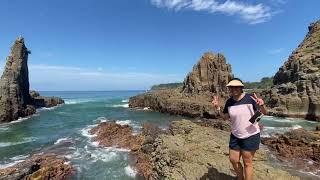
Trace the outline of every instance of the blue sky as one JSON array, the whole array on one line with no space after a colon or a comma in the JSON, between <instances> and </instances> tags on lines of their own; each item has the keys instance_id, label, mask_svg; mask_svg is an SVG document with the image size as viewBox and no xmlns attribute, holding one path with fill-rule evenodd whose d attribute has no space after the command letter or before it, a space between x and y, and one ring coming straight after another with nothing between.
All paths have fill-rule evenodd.
<instances>
[{"instance_id":1,"label":"blue sky","mask_svg":"<svg viewBox=\"0 0 320 180\"><path fill-rule=\"evenodd\" d=\"M29 61L31 88L39 90L107 90L148 89L152 84L182 81L204 52L210 51L223 53L232 66L234 75L246 81L255 81L265 76L272 76L303 39L310 23L320 18L320 0L301 1L295 0L152 0L59 0L52 1L45 0L0 0L0 64L2 68L6 57L13 42L20 34L25 37L26 45L32 52Z\"/></svg>"}]
</instances>

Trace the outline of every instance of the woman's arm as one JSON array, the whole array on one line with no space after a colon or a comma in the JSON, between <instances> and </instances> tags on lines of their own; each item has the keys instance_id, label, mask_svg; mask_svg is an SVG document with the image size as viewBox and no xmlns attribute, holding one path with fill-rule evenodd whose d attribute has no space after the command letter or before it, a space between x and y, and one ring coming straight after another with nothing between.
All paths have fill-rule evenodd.
<instances>
[{"instance_id":1,"label":"woman's arm","mask_svg":"<svg viewBox=\"0 0 320 180\"><path fill-rule=\"evenodd\" d=\"M267 111L264 104L263 105L260 105L260 110L265 115L267 114ZM263 101L263 100L262 100ZM263 103L264 103L264 102Z\"/></svg>"},{"instance_id":2,"label":"woman's arm","mask_svg":"<svg viewBox=\"0 0 320 180\"><path fill-rule=\"evenodd\" d=\"M265 116L267 113L267 109L266 111L264 100L260 98L259 99L255 93L254 92L253 96L250 97L257 103L257 104L260 108L260 110Z\"/></svg>"}]
</instances>

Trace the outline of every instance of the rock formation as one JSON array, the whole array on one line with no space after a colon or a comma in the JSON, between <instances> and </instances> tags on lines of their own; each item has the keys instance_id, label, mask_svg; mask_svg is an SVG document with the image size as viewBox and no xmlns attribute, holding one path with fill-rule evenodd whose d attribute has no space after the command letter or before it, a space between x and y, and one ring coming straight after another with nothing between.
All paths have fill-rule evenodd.
<instances>
[{"instance_id":1,"label":"rock formation","mask_svg":"<svg viewBox=\"0 0 320 180\"><path fill-rule=\"evenodd\" d=\"M41 107L50 107L59 104L63 103L63 100L59 98L49 97L41 97L39 93L31 92L31 96L29 91L29 87L28 54L31 52L26 48L23 37L19 37L14 43L11 49L10 55L8 56L4 71L1 77L0 82L0 122L8 122L16 120L20 117L30 116L36 112L36 108Z\"/></svg>"},{"instance_id":2,"label":"rock formation","mask_svg":"<svg viewBox=\"0 0 320 180\"><path fill-rule=\"evenodd\" d=\"M227 87L226 86L229 81L232 77L231 69L231 65L226 63L225 57L221 54L205 53L202 57L200 61L194 66L192 72L189 73L185 79L183 89L183 93L197 93L195 94L205 93L209 92L214 94L223 93L223 97L227 91Z\"/></svg>"},{"instance_id":3,"label":"rock formation","mask_svg":"<svg viewBox=\"0 0 320 180\"><path fill-rule=\"evenodd\" d=\"M46 179L57 180L64 180L69 179L74 172L74 170L72 166L66 162L64 158L59 157L54 154L44 154L42 155L34 155L29 159L25 161L19 163L13 166L4 169L0 169L0 180L19 180L24 179L22 180L37 179L42 180Z\"/></svg>"},{"instance_id":4,"label":"rock formation","mask_svg":"<svg viewBox=\"0 0 320 180\"><path fill-rule=\"evenodd\" d=\"M298 47L289 57L289 58L274 76L274 87L269 90L264 91L262 94L265 98L270 109L271 115L282 116L300 117L312 120L316 120L320 121L320 20L309 25L309 31L302 43Z\"/></svg>"},{"instance_id":5,"label":"rock formation","mask_svg":"<svg viewBox=\"0 0 320 180\"><path fill-rule=\"evenodd\" d=\"M203 55L198 63L194 66L193 71L189 73L187 77L185 78L183 87L174 89L153 91L130 98L129 103L129 107L134 108L140 108L149 107L153 110L161 112L192 117L215 118L217 114L212 107L211 103L213 95L219 95L223 101L228 96L227 91L225 86L232 77L231 68L229 64L227 64L224 56L220 54L215 54L208 52Z\"/></svg>"},{"instance_id":6,"label":"rock formation","mask_svg":"<svg viewBox=\"0 0 320 180\"><path fill-rule=\"evenodd\" d=\"M279 134L269 138L263 138L262 143L266 145L274 152L275 152L277 157L281 160L286 162L292 166L294 166L298 169L302 169L307 172L312 172L317 175L320 175L319 168L320 170L320 132L313 131L309 131L302 129L293 130L284 134Z\"/></svg>"}]
</instances>

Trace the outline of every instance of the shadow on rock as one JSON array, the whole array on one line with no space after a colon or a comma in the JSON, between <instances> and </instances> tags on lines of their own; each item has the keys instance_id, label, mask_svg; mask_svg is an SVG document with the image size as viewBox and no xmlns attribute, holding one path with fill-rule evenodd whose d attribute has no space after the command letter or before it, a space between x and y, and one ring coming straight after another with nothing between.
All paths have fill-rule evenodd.
<instances>
[{"instance_id":1,"label":"shadow on rock","mask_svg":"<svg viewBox=\"0 0 320 180\"><path fill-rule=\"evenodd\" d=\"M199 179L202 180L236 180L236 177L234 177L230 175L224 173L218 172L219 171L215 168L211 167L208 168L208 173L206 173Z\"/></svg>"}]
</instances>

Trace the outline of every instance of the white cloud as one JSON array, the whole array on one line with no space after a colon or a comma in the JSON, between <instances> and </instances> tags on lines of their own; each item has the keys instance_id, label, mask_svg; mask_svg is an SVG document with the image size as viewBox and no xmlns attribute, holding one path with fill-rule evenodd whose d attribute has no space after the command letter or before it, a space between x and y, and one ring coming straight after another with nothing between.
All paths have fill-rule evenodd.
<instances>
[{"instance_id":1,"label":"white cloud","mask_svg":"<svg viewBox=\"0 0 320 180\"><path fill-rule=\"evenodd\" d=\"M105 71L101 68L85 68L69 66L63 66L40 64L29 64L29 73L30 83L31 89L42 90L124 90L147 89L154 84L183 81L184 75L168 74L162 74L144 73L128 71L124 72L116 71L118 72L109 72ZM0 63L0 73L2 74L4 64Z\"/></svg>"},{"instance_id":2,"label":"white cloud","mask_svg":"<svg viewBox=\"0 0 320 180\"><path fill-rule=\"evenodd\" d=\"M272 49L268 51L268 54L274 55L282 53L285 49L283 48L275 48L277 49Z\"/></svg>"},{"instance_id":3,"label":"white cloud","mask_svg":"<svg viewBox=\"0 0 320 180\"><path fill-rule=\"evenodd\" d=\"M160 8L165 8L172 9L178 11L178 10L187 9L197 11L205 11L211 13L220 13L228 15L237 16L245 22L249 24L256 24L265 22L271 19L271 18L274 13L272 12L270 7L266 5L261 3L257 4L251 4L239 1L233 0L228 0L222 3L215 0L150 0L152 4Z\"/></svg>"}]
</instances>

